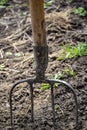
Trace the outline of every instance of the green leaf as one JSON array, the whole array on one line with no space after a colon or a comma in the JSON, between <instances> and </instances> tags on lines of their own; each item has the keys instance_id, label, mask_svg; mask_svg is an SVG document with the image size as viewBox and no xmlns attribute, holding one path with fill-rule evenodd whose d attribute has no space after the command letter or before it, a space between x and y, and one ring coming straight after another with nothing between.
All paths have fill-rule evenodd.
<instances>
[{"instance_id":1,"label":"green leaf","mask_svg":"<svg viewBox=\"0 0 87 130\"><path fill-rule=\"evenodd\" d=\"M50 88L50 85L46 83L42 83L41 86L41 91L42 91L46 90Z\"/></svg>"},{"instance_id":2,"label":"green leaf","mask_svg":"<svg viewBox=\"0 0 87 130\"><path fill-rule=\"evenodd\" d=\"M86 16L87 15L87 11L82 7L77 7L79 8L74 8L73 10L74 14L76 14L80 16Z\"/></svg>"},{"instance_id":3,"label":"green leaf","mask_svg":"<svg viewBox=\"0 0 87 130\"><path fill-rule=\"evenodd\" d=\"M9 51L4 54L7 56L12 56L12 52Z\"/></svg>"},{"instance_id":4,"label":"green leaf","mask_svg":"<svg viewBox=\"0 0 87 130\"><path fill-rule=\"evenodd\" d=\"M4 70L5 65L4 64L0 64L0 71Z\"/></svg>"},{"instance_id":5,"label":"green leaf","mask_svg":"<svg viewBox=\"0 0 87 130\"><path fill-rule=\"evenodd\" d=\"M0 6L2 6L8 2L8 0L0 0Z\"/></svg>"},{"instance_id":6,"label":"green leaf","mask_svg":"<svg viewBox=\"0 0 87 130\"><path fill-rule=\"evenodd\" d=\"M53 78L54 79L59 79L63 77L63 75L61 71L60 71L54 75Z\"/></svg>"},{"instance_id":7,"label":"green leaf","mask_svg":"<svg viewBox=\"0 0 87 130\"><path fill-rule=\"evenodd\" d=\"M51 76L51 78L57 80L55 79L59 79L63 77L62 71L61 73L60 71L56 74ZM42 83L41 85L41 89L42 91L46 90L50 88L50 85L47 83ZM58 83L56 83L55 82L54 87L56 87L60 84Z\"/></svg>"},{"instance_id":8,"label":"green leaf","mask_svg":"<svg viewBox=\"0 0 87 130\"><path fill-rule=\"evenodd\" d=\"M87 55L87 43L85 43L79 42L78 45L79 56L83 56Z\"/></svg>"},{"instance_id":9,"label":"green leaf","mask_svg":"<svg viewBox=\"0 0 87 130\"><path fill-rule=\"evenodd\" d=\"M69 59L80 56L84 56L87 55L87 43L85 43L79 42L78 45L74 46L68 45L66 45L60 48L62 49L62 51L58 51L62 53L58 55L60 56L56 59L58 60L62 60Z\"/></svg>"},{"instance_id":10,"label":"green leaf","mask_svg":"<svg viewBox=\"0 0 87 130\"><path fill-rule=\"evenodd\" d=\"M46 8L52 6L53 2L53 0L51 0L47 2L44 2L44 8Z\"/></svg>"},{"instance_id":11,"label":"green leaf","mask_svg":"<svg viewBox=\"0 0 87 130\"><path fill-rule=\"evenodd\" d=\"M65 68L64 70L64 74L68 74L69 76L74 77L76 74L73 70L69 68Z\"/></svg>"},{"instance_id":12,"label":"green leaf","mask_svg":"<svg viewBox=\"0 0 87 130\"><path fill-rule=\"evenodd\" d=\"M21 57L23 55L22 52L16 52L15 55L17 57Z\"/></svg>"}]
</instances>

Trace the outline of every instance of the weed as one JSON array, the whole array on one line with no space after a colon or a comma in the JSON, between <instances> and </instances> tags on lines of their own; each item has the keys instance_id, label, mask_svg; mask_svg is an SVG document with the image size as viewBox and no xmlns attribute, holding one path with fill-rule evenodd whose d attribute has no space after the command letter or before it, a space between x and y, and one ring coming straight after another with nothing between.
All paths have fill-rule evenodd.
<instances>
[{"instance_id":1,"label":"weed","mask_svg":"<svg viewBox=\"0 0 87 130\"><path fill-rule=\"evenodd\" d=\"M48 7L52 6L53 2L53 0L51 0L47 2L44 2L44 8L48 8Z\"/></svg>"},{"instance_id":2,"label":"weed","mask_svg":"<svg viewBox=\"0 0 87 130\"><path fill-rule=\"evenodd\" d=\"M77 74L72 70L74 69L66 68L62 71L60 71L54 75L51 76L51 78L55 80L60 79L64 77L64 75L70 75L68 76L73 77ZM41 91L42 91L46 90L50 88L50 85L47 83L42 83L41 87ZM60 83L56 83L55 82L54 87L58 87L56 86L60 85Z\"/></svg>"},{"instance_id":3,"label":"weed","mask_svg":"<svg viewBox=\"0 0 87 130\"><path fill-rule=\"evenodd\" d=\"M69 45L62 46L62 50L61 48L62 51L60 53L58 58L56 59L61 60L69 59L80 56L84 56L87 55L87 43L85 43L79 42L77 46L73 46Z\"/></svg>"},{"instance_id":4,"label":"weed","mask_svg":"<svg viewBox=\"0 0 87 130\"><path fill-rule=\"evenodd\" d=\"M58 60L62 60L70 58L78 57L79 56L83 56L87 55L87 43L85 43L79 42L78 45L74 46L69 45L63 46L62 47L62 51L61 52L63 53L59 54L62 56L58 57ZM60 79L64 77L65 74L66 76L66 74L72 77L74 77L76 74L73 70L69 68L65 68L62 72L59 71L58 73L52 76L51 77L51 78L56 79ZM41 86L41 90L43 91L50 88L50 85L46 83L43 83ZM56 83L55 82L54 87L56 87L60 84Z\"/></svg>"},{"instance_id":5,"label":"weed","mask_svg":"<svg viewBox=\"0 0 87 130\"><path fill-rule=\"evenodd\" d=\"M23 56L23 53L21 52L17 52L13 55L15 55L15 57L19 57Z\"/></svg>"},{"instance_id":6,"label":"weed","mask_svg":"<svg viewBox=\"0 0 87 130\"><path fill-rule=\"evenodd\" d=\"M79 8L74 8L73 11L73 13L78 15L81 16L86 16L87 15L87 11L82 7L77 7Z\"/></svg>"},{"instance_id":7,"label":"weed","mask_svg":"<svg viewBox=\"0 0 87 130\"><path fill-rule=\"evenodd\" d=\"M23 6L28 8L29 7L28 3L24 3Z\"/></svg>"},{"instance_id":8,"label":"weed","mask_svg":"<svg viewBox=\"0 0 87 130\"><path fill-rule=\"evenodd\" d=\"M7 56L12 56L12 52L9 51L4 54Z\"/></svg>"},{"instance_id":9,"label":"weed","mask_svg":"<svg viewBox=\"0 0 87 130\"><path fill-rule=\"evenodd\" d=\"M78 49L79 56L83 56L87 55L87 43L85 43L79 42L78 47L77 45Z\"/></svg>"},{"instance_id":10,"label":"weed","mask_svg":"<svg viewBox=\"0 0 87 130\"><path fill-rule=\"evenodd\" d=\"M0 71L3 71L5 66L4 64L0 64Z\"/></svg>"},{"instance_id":11,"label":"weed","mask_svg":"<svg viewBox=\"0 0 87 130\"><path fill-rule=\"evenodd\" d=\"M2 6L8 2L8 0L0 0L0 6Z\"/></svg>"},{"instance_id":12,"label":"weed","mask_svg":"<svg viewBox=\"0 0 87 130\"><path fill-rule=\"evenodd\" d=\"M70 3L74 2L74 0L69 0L69 4Z\"/></svg>"},{"instance_id":13,"label":"weed","mask_svg":"<svg viewBox=\"0 0 87 130\"><path fill-rule=\"evenodd\" d=\"M41 91L44 91L50 88L50 85L47 83L42 83L41 86Z\"/></svg>"},{"instance_id":14,"label":"weed","mask_svg":"<svg viewBox=\"0 0 87 130\"><path fill-rule=\"evenodd\" d=\"M56 74L51 76L52 79L59 79L63 77L62 71L61 73L60 71ZM41 88L42 91L46 90L50 88L50 85L46 83L42 83ZM58 85L58 83L56 83L55 82L54 87L57 87Z\"/></svg>"},{"instance_id":15,"label":"weed","mask_svg":"<svg viewBox=\"0 0 87 130\"><path fill-rule=\"evenodd\" d=\"M65 73L63 74L66 74L72 77L74 77L76 74L73 69L67 68L65 68L63 72Z\"/></svg>"}]
</instances>

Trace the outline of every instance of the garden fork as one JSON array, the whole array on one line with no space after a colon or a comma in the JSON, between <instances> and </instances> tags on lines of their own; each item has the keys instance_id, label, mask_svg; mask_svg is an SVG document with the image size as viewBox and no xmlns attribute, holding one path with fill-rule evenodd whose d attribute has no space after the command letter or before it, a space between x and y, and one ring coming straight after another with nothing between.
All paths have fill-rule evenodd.
<instances>
[{"instance_id":1,"label":"garden fork","mask_svg":"<svg viewBox=\"0 0 87 130\"><path fill-rule=\"evenodd\" d=\"M36 74L35 78L31 79L24 79L20 80L13 85L10 91L10 102L9 100L10 106L10 110L11 122L11 126L13 129L13 121L12 104L12 97L13 91L16 86L21 83L27 82L28 83L30 87L31 99L31 121L34 122L34 103L33 88L33 84L40 83L40 84L43 83L48 83L50 85L51 95L52 109L53 117L53 121L54 129L56 130L55 125L55 120L56 122L55 115L54 98L54 91L53 87L55 83L60 83L67 88L70 89L74 96L73 96L75 101L76 111L76 126L78 123L78 110L77 97L73 89L70 84L64 81L60 80L48 79L45 77L45 73L48 63L48 49L46 37L45 23L44 14L44 1L42 0L31 0L29 1L30 7L31 18L32 26L33 39L34 43L33 48L34 53L35 65L36 65L35 68Z\"/></svg>"}]
</instances>

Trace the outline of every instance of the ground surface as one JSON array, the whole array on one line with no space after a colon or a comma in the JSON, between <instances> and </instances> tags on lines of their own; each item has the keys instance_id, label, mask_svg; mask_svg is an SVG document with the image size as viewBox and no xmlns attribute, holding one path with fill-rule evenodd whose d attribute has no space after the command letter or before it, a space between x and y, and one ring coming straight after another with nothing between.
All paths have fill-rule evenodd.
<instances>
[{"instance_id":1,"label":"ground surface","mask_svg":"<svg viewBox=\"0 0 87 130\"><path fill-rule=\"evenodd\" d=\"M21 2L21 0L19 1L14 0L14 1L8 3L6 8L0 8L0 66L0 130L4 130L9 129L10 125L9 101L9 93L10 89L14 82L18 81L20 79L34 77L35 73L34 68L34 59L32 46L33 44L32 38L31 21L29 11L27 4ZM87 4L86 0L75 2L70 3L66 0L66 2L62 0L61 2L56 0L51 7L45 9L46 15L46 21L47 37L49 49L49 62L46 74L48 78L57 73L64 70L66 68L71 68L75 71L76 75L72 77L67 74L61 79L70 83L73 87L77 95L78 101L79 111L78 109L79 115L79 123L78 130L87 130L87 56L81 57L60 61L57 60L59 47L62 43L66 44L69 43L75 46L79 42L87 42L87 17L80 17L71 13L72 8L76 6L76 7L81 6L87 10ZM14 91L13 99L14 127L15 130L33 130L31 129L38 130L54 130L52 119L52 111L51 104L50 89L43 91L41 91L39 84L34 85L34 97L35 119L35 123L33 126L30 120L31 111L30 104L30 92L27 84L20 84ZM56 117L56 121L55 125L57 130L76 130L75 123L75 105L72 94L69 90L65 89L63 85L61 85L56 88L54 88L55 106ZM7 6L11 4L11 7Z\"/></svg>"}]
</instances>

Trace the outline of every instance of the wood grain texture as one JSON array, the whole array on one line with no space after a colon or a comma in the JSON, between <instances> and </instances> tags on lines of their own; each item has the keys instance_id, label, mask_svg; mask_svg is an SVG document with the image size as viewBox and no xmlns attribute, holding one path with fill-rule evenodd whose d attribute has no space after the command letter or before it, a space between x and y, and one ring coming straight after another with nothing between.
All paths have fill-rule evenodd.
<instances>
[{"instance_id":1,"label":"wood grain texture","mask_svg":"<svg viewBox=\"0 0 87 130\"><path fill-rule=\"evenodd\" d=\"M34 45L37 46L46 46L47 45L46 40L46 35L45 26L44 11L44 1L42 0L29 0L30 10L31 15L32 29L33 37Z\"/></svg>"}]
</instances>

